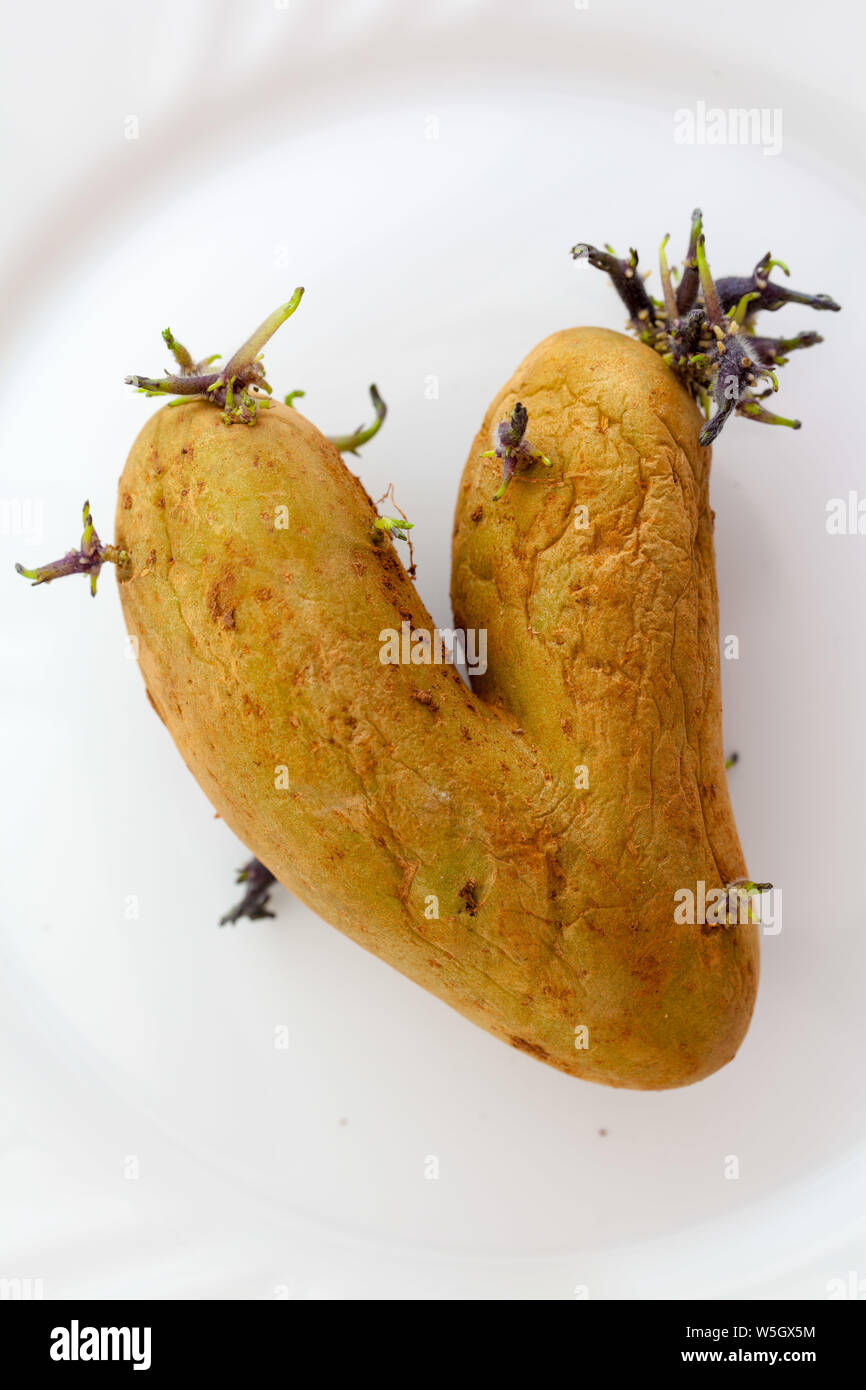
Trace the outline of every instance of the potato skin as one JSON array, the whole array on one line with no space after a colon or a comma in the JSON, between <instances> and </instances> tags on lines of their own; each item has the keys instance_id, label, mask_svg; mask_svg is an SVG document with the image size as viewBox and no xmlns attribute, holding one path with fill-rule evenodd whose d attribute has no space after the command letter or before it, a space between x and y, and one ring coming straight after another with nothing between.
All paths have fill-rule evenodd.
<instances>
[{"instance_id":1,"label":"potato skin","mask_svg":"<svg viewBox=\"0 0 866 1390\"><path fill-rule=\"evenodd\" d=\"M434 627L390 543L372 542L373 506L332 445L298 412L277 406L249 429L224 426L217 411L200 401L155 413L136 440L120 481L115 540L132 555L132 575L119 589L151 701L219 815L283 883L329 922L496 1036L568 1073L606 1084L655 1089L696 1081L731 1058L748 1024L757 976L756 930L674 927L672 893L701 877L715 887L744 872L721 761L715 595L705 453L697 447L698 418L691 403L653 354L619 335L584 335L540 345L492 405L463 477L455 538L455 596L461 624L488 628L490 672L471 694L450 666L380 664L382 630ZM490 504L494 474L476 458L517 390L530 408L532 438L555 463L544 479L518 478L501 503ZM595 498L615 501L592 559L568 518L572 501L595 478ZM573 768L580 761L590 766L590 792L573 789ZM643 498L639 554L627 550ZM574 1046L579 1026L589 1028L589 1049ZM288 529L276 525L280 507L288 507Z\"/></svg>"},{"instance_id":2,"label":"potato skin","mask_svg":"<svg viewBox=\"0 0 866 1390\"><path fill-rule=\"evenodd\" d=\"M752 924L714 929L673 925L673 892L705 882L708 891L747 875L728 795L722 738L717 595L709 495L710 451L697 443L703 420L690 397L654 351L616 332L585 328L559 331L535 347L492 403L468 457L458 497L453 548L452 599L457 626L487 626L490 664L473 686L484 700L519 721L560 787L572 785L576 766L586 766L589 788L568 803L573 823L558 839L566 887L559 896L566 950L583 961L598 992L586 1009L613 1044L630 1086L646 1047L648 1064L670 1085L700 1078L731 1059L749 1024L758 981L758 933ZM501 501L490 503L497 473L481 456L518 400L528 408L531 443L553 463L516 476ZM615 1003L609 1015L603 1005L612 987Z\"/></svg>"}]
</instances>

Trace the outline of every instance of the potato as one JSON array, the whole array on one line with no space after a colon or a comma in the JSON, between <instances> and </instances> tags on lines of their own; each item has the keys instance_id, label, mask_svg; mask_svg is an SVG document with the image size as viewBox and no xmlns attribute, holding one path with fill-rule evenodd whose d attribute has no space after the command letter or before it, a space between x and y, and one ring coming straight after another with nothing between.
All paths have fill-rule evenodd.
<instances>
[{"instance_id":1,"label":"potato","mask_svg":"<svg viewBox=\"0 0 866 1390\"><path fill-rule=\"evenodd\" d=\"M256 856L240 875L247 893L223 921L265 916L273 876L346 934L509 1044L571 1075L610 1085L655 1090L705 1078L732 1058L748 1027L758 980L758 937L750 896L772 886L749 882L730 807L723 756L708 447L733 416L799 429L761 404L791 353L823 341L814 331L773 338L756 332L755 317L790 303L838 313L836 300L774 283L769 251L748 275L712 279L700 211L694 210L684 270L676 283L660 246L661 300L649 296L637 259L578 242L571 253L609 275L638 341L598 328L557 332L531 352L490 406L465 466L454 527L453 597L457 626L476 636L479 662L472 691L443 657L437 632L392 545L410 526L378 512L340 457L373 437L386 413L374 386L375 424L330 442L287 402L270 410L261 349L300 304L303 288L268 316L221 368L162 333L177 366L164 378L127 377L143 394L180 397L150 419L134 444L120 482L115 542L102 543L85 502L81 545L52 563L18 571L38 584L84 573L94 594L103 564L116 565L125 620L137 644L149 698L215 808ZM503 460L499 489L491 489L490 455Z\"/></svg>"},{"instance_id":2,"label":"potato","mask_svg":"<svg viewBox=\"0 0 866 1390\"><path fill-rule=\"evenodd\" d=\"M568 1006L590 1024L589 1064L602 1046L609 1083L649 1087L683 1084L707 1075L732 1057L749 1024L758 980L758 943L755 925L674 924L674 893L715 890L744 878L746 871L729 801L722 746L717 597L708 489L711 452L697 442L704 422L693 401L656 353L640 343L603 329L573 329L554 334L531 352L488 409L464 470L455 523L452 596L456 625L487 628L490 665L474 687L489 706L521 727L558 788L555 902L562 956L571 966L576 996ZM518 472L501 501L490 504L490 471L482 456L518 401L528 403L533 444L554 466Z\"/></svg>"},{"instance_id":3,"label":"potato","mask_svg":"<svg viewBox=\"0 0 866 1390\"><path fill-rule=\"evenodd\" d=\"M746 873L727 795L721 744L716 592L708 499L709 451L698 444L702 418L688 394L656 354L619 333L572 329L539 345L492 404L466 464L454 536L454 601L459 626L487 630L490 666L472 694L449 664L382 664L383 634L408 621L412 635L434 627L388 538L374 538L375 508L336 450L298 411L276 405L247 429L230 427L201 399L158 411L139 433L120 479L115 544L130 560L118 573L123 609L152 704L220 816L279 880L329 922L505 1042L572 1075L611 1085L655 1090L694 1082L731 1060L748 1026L759 971L755 926L674 924L676 890L723 887ZM479 458L518 399L529 406L533 443L552 461L517 476L501 502L491 503L490 465ZM574 525L580 505L588 507L588 527Z\"/></svg>"}]
</instances>

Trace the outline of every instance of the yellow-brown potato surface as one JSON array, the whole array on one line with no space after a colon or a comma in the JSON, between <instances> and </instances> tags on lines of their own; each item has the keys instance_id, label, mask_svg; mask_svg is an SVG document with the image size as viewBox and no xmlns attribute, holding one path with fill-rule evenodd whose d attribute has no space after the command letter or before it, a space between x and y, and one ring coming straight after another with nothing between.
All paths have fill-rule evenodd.
<instances>
[{"instance_id":1,"label":"yellow-brown potato surface","mask_svg":"<svg viewBox=\"0 0 866 1390\"><path fill-rule=\"evenodd\" d=\"M493 403L469 457L458 501L454 561L455 623L487 630L489 670L471 694L451 666L381 664L382 632L434 628L389 540L373 543L375 509L332 445L299 413L278 405L250 428L229 427L201 401L155 413L133 446L119 485L116 541L132 555L132 576L119 587L150 699L211 802L244 843L301 899L356 941L505 1041L571 1074L614 1085L656 1089L695 1081L731 1059L748 1025L758 975L755 928L675 926L673 893L680 888L719 887L745 872L728 800L721 750L716 594L707 488L710 455L696 444L701 417L655 354L616 333L570 329L536 348ZM530 437L554 464L519 476L495 505L496 469L477 458L518 398L530 408ZM589 527L573 525L579 504L588 507ZM589 787L574 787L577 766L587 767Z\"/></svg>"}]
</instances>

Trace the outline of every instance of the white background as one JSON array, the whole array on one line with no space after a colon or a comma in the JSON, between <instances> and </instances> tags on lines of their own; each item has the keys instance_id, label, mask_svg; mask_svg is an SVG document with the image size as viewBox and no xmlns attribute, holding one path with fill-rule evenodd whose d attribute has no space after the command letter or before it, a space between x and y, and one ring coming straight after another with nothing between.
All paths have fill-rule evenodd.
<instances>
[{"instance_id":1,"label":"white background","mask_svg":"<svg viewBox=\"0 0 866 1390\"><path fill-rule=\"evenodd\" d=\"M45 1296L533 1297L826 1296L866 1274L864 1051L863 581L866 537L826 534L826 500L865 487L862 433L862 9L789 3L770 16L748 4L500 4L114 3L85 2L3 13L4 184L0 443L3 501L34 506L40 535L28 536L9 510L0 542L4 807L0 942L0 1277L41 1280ZM665 231L680 256L694 205L703 206L713 269L745 274L768 247L790 264L795 287L835 294L844 314L781 313L771 331L823 330L827 342L783 371L779 411L804 419L799 434L733 421L715 450L714 483L722 632L740 637L740 661L724 663L725 741L740 754L731 789L751 872L783 889L783 931L765 941L762 987L753 1028L735 1063L695 1088L635 1095L578 1083L501 1046L346 941L280 890L278 920L217 930L245 852L217 820L148 706L124 637L112 573L92 603L82 579L30 593L11 565L51 559L77 540L85 495L104 538L111 534L116 478L150 404L122 385L128 371L159 372L166 323L197 353L228 351L300 282L305 302L266 353L275 389L306 388L305 410L327 433L346 432L368 413L367 384L375 379L391 408L383 433L352 464L375 497L393 480L417 536L420 592L446 627L451 512L464 456L488 400L538 338L574 322L621 327L623 312L602 277L567 257L576 240L640 247L647 268ZM697 105L782 109L783 151L675 144L674 112ZM439 1158L439 1181L424 1180L426 1156ZM740 1179L725 1180L727 1156L739 1158Z\"/></svg>"}]
</instances>

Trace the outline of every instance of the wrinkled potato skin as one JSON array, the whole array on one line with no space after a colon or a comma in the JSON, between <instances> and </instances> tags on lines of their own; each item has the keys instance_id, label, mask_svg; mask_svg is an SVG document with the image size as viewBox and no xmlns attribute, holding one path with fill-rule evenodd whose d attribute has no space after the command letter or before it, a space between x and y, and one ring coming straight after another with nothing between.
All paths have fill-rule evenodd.
<instances>
[{"instance_id":1,"label":"wrinkled potato skin","mask_svg":"<svg viewBox=\"0 0 866 1390\"><path fill-rule=\"evenodd\" d=\"M709 496L710 451L697 443L703 418L656 353L623 335L600 329L571 329L553 335L531 352L491 405L470 452L459 493L454 536L452 595L456 626L487 626L490 657L487 673L473 682L480 697L518 721L563 790L573 786L577 766L587 768L588 790L566 795L567 825L557 833L565 883L558 898L566 957L590 984L582 1012L613 1040L629 1086L649 1034L662 1050L657 1065L669 1084L696 1079L731 1059L749 1024L758 980L758 931L752 924L718 929L673 925L673 892L704 881L709 892L747 874L728 796L722 737L717 594ZM492 463L479 458L518 400L528 408L530 442L553 463L517 476L499 503L490 503Z\"/></svg>"},{"instance_id":2,"label":"wrinkled potato skin","mask_svg":"<svg viewBox=\"0 0 866 1390\"><path fill-rule=\"evenodd\" d=\"M203 789L228 825L292 892L339 929L498 1037L572 1075L613 1085L657 1089L696 1081L731 1059L748 1025L757 975L755 928L674 927L673 892L703 877L714 888L745 872L727 797L720 738L716 596L706 490L709 455L698 448L696 410L653 353L618 335L586 330L555 336L529 357L489 411L463 476L455 538L455 596L460 624L488 628L490 669L473 695L449 666L380 664L380 633L409 617L414 628L434 628L390 542L372 542L373 506L332 445L298 412L277 405L250 428L226 426L215 409L199 401L155 413L134 444L120 482L115 542L132 553L132 575L119 588L151 701ZM519 398L530 407L530 436L555 464L515 480L502 502L490 503L496 472L477 460L495 423ZM574 531L568 513L578 499L590 504L591 532ZM578 763L589 765L590 790L572 788ZM579 1025L589 1027L589 1049L574 1047ZM275 525L282 506L289 508L289 528ZM439 919L424 914L436 897Z\"/></svg>"}]
</instances>

